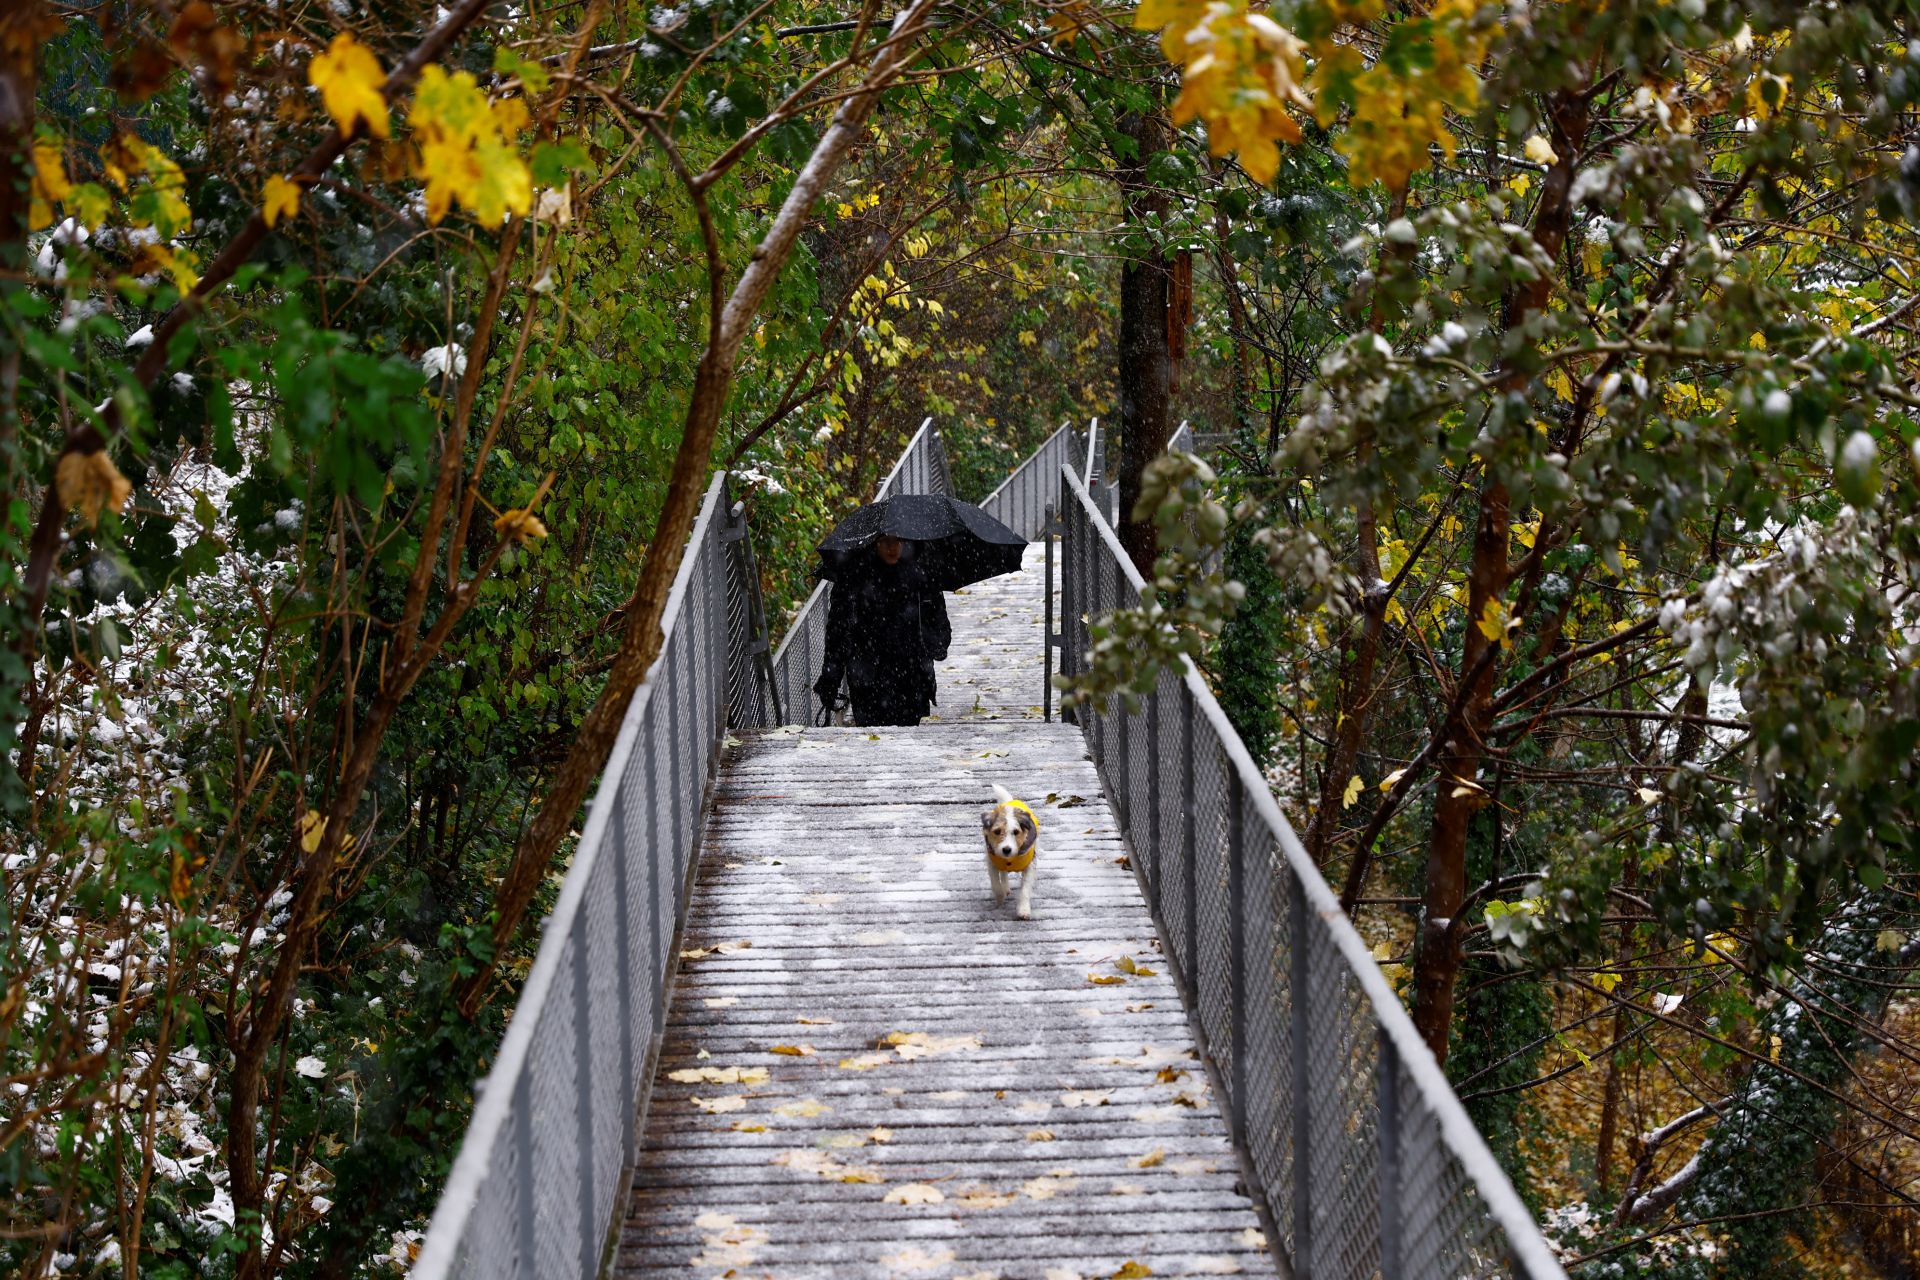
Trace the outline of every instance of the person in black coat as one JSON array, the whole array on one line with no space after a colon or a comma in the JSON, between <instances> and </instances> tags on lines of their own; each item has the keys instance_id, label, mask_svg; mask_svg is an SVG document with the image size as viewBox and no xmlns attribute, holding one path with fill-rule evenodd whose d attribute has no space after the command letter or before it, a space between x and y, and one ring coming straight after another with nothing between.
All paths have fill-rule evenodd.
<instances>
[{"instance_id":1,"label":"person in black coat","mask_svg":"<svg viewBox=\"0 0 1920 1280\"><path fill-rule=\"evenodd\" d=\"M861 725L917 725L936 700L935 663L946 658L952 635L943 595L916 563L914 544L884 535L870 549L854 553L832 587L822 673L814 688L830 721L843 680L850 686L854 721Z\"/></svg>"}]
</instances>

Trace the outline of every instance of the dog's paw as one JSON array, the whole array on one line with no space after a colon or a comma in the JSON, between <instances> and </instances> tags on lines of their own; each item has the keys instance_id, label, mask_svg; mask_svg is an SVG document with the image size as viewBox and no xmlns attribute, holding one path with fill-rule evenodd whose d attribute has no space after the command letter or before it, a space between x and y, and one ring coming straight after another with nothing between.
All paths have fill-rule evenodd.
<instances>
[{"instance_id":1,"label":"dog's paw","mask_svg":"<svg viewBox=\"0 0 1920 1280\"><path fill-rule=\"evenodd\" d=\"M1018 905L1016 909L1017 918L1021 920L1031 920L1031 909L1029 905L1023 903Z\"/></svg>"}]
</instances>

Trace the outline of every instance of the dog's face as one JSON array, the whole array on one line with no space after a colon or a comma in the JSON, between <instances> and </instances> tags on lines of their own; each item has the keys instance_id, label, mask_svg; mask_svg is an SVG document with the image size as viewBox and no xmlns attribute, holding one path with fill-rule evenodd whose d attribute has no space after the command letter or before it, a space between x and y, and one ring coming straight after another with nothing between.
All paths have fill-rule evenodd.
<instances>
[{"instance_id":1,"label":"dog's face","mask_svg":"<svg viewBox=\"0 0 1920 1280\"><path fill-rule=\"evenodd\" d=\"M1015 857L1032 845L1037 835L1037 828L1033 817L1027 812L1004 800L983 811L982 824L985 841L989 850L1003 857Z\"/></svg>"}]
</instances>

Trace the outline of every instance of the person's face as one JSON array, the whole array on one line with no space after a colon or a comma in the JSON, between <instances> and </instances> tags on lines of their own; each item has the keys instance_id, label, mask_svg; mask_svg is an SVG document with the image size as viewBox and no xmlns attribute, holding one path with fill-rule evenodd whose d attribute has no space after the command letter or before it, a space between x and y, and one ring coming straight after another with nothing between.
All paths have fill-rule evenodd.
<instances>
[{"instance_id":1,"label":"person's face","mask_svg":"<svg viewBox=\"0 0 1920 1280\"><path fill-rule=\"evenodd\" d=\"M902 542L899 538L891 536L882 536L875 545L876 553L884 563L891 566L899 562L902 552Z\"/></svg>"}]
</instances>

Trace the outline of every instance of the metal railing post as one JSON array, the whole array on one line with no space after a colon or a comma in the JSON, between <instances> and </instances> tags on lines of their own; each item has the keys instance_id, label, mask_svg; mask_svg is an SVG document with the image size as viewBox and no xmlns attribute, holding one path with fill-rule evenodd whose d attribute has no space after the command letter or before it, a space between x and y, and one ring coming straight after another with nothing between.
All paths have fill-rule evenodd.
<instances>
[{"instance_id":1,"label":"metal railing post","mask_svg":"<svg viewBox=\"0 0 1920 1280\"><path fill-rule=\"evenodd\" d=\"M593 1168L593 1114L592 1023L585 925L591 913L583 911L576 916L573 934L573 995L575 1034L574 1058L576 1133L576 1167L579 1186L579 1212L582 1224L578 1242L581 1280L593 1280L597 1273L601 1242L598 1231L589 1222L595 1202Z\"/></svg>"},{"instance_id":2,"label":"metal railing post","mask_svg":"<svg viewBox=\"0 0 1920 1280\"><path fill-rule=\"evenodd\" d=\"M516 1269L520 1274L532 1274L537 1271L536 1203L534 1193L531 1090L530 1073L522 1072L515 1081L512 1114L516 1166L528 1174L517 1181L515 1201L517 1224L516 1240L519 1265Z\"/></svg>"},{"instance_id":3,"label":"metal railing post","mask_svg":"<svg viewBox=\"0 0 1920 1280\"><path fill-rule=\"evenodd\" d=\"M1181 778L1180 792L1182 819L1180 867L1183 883L1183 972L1196 1008L1199 1000L1196 840L1196 808L1194 754L1194 724L1196 705L1192 690L1183 678L1182 683Z\"/></svg>"},{"instance_id":4,"label":"metal railing post","mask_svg":"<svg viewBox=\"0 0 1920 1280\"><path fill-rule=\"evenodd\" d=\"M1053 587L1054 577L1053 505L1048 503L1045 511L1046 517L1042 533L1044 544L1045 573L1043 583L1043 721L1052 722L1052 703L1051 684L1053 669L1053 652L1056 642L1054 631Z\"/></svg>"},{"instance_id":5,"label":"metal railing post","mask_svg":"<svg viewBox=\"0 0 1920 1280\"><path fill-rule=\"evenodd\" d=\"M650 693L644 745L644 760L646 773L647 855L649 938L653 970L662 976L651 994L651 1029L654 1037L663 1034L668 975L672 968L665 963L665 952L672 932L663 928L663 913L660 895L660 847L657 766L657 702Z\"/></svg>"},{"instance_id":6,"label":"metal railing post","mask_svg":"<svg viewBox=\"0 0 1920 1280\"><path fill-rule=\"evenodd\" d=\"M670 763L669 790L670 834L669 845L674 873L670 883L673 906L673 920L677 927L680 917L680 900L685 874L682 862L684 842L681 837L681 821L683 789L680 777L682 715L681 710L681 681L679 677L679 647L669 640L667 654L667 679L665 687L668 702Z\"/></svg>"},{"instance_id":7,"label":"metal railing post","mask_svg":"<svg viewBox=\"0 0 1920 1280\"><path fill-rule=\"evenodd\" d=\"M624 1083L634 1082L637 1070L634 1049L634 964L636 953L633 945L631 912L632 884L627 813L624 794L631 777L623 777L617 786L609 839L613 843L616 925L615 944L618 1003L620 1014L619 1036L621 1078ZM622 1165L630 1166L634 1160L637 1138L634 1118L630 1116L622 1121Z\"/></svg>"},{"instance_id":8,"label":"metal railing post","mask_svg":"<svg viewBox=\"0 0 1920 1280\"><path fill-rule=\"evenodd\" d=\"M1294 1234L1292 1273L1295 1280L1313 1280L1313 1256L1311 1119L1309 1034L1310 975L1306 892L1296 869L1289 868L1287 878L1289 896L1290 986L1289 996L1292 1135L1291 1199Z\"/></svg>"},{"instance_id":9,"label":"metal railing post","mask_svg":"<svg viewBox=\"0 0 1920 1280\"><path fill-rule=\"evenodd\" d=\"M1228 778L1228 872L1227 901L1229 920L1229 1012L1231 1053L1231 1117L1235 1142L1244 1150L1248 1110L1247 1085L1248 1072L1247 1051L1247 956L1244 788L1231 770L1229 762L1223 759L1222 767Z\"/></svg>"},{"instance_id":10,"label":"metal railing post","mask_svg":"<svg viewBox=\"0 0 1920 1280\"><path fill-rule=\"evenodd\" d=\"M1149 835L1146 847L1146 861L1142 869L1153 909L1157 913L1160 909L1159 874L1162 834L1162 806L1160 779L1162 758L1160 736L1160 687L1165 671L1156 676L1155 689L1147 704L1147 741L1146 764L1149 774L1148 796L1149 804Z\"/></svg>"},{"instance_id":11,"label":"metal railing post","mask_svg":"<svg viewBox=\"0 0 1920 1280\"><path fill-rule=\"evenodd\" d=\"M1382 1280L1401 1280L1404 1274L1400 1195L1401 1150L1398 1051L1383 1027L1377 1031L1378 1055L1377 1063L1380 1209L1379 1220L1380 1264Z\"/></svg>"}]
</instances>

